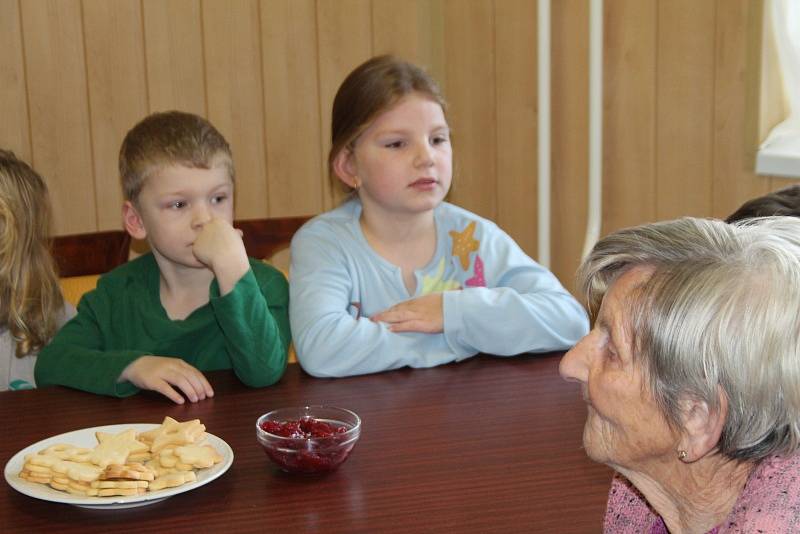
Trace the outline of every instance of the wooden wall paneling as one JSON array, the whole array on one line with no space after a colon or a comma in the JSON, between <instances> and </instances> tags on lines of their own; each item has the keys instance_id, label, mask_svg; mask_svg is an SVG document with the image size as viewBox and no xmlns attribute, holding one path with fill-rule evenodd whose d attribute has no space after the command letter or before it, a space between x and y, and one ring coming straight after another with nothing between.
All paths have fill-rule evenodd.
<instances>
[{"instance_id":1,"label":"wooden wall paneling","mask_svg":"<svg viewBox=\"0 0 800 534\"><path fill-rule=\"evenodd\" d=\"M31 155L28 108L20 16L19 0L0 0L0 51L0 90L0 147L14 152L18 157L30 163Z\"/></svg>"},{"instance_id":2,"label":"wooden wall paneling","mask_svg":"<svg viewBox=\"0 0 800 534\"><path fill-rule=\"evenodd\" d=\"M119 0L113 3L102 0L83 0L84 31L86 48L89 100L95 182L94 196L97 207L98 230L121 229L121 206L123 198L118 169L118 154L121 143L128 129L146 115L148 110L141 7L139 0Z\"/></svg>"},{"instance_id":3,"label":"wooden wall paneling","mask_svg":"<svg viewBox=\"0 0 800 534\"><path fill-rule=\"evenodd\" d=\"M656 148L657 218L668 219L686 215L709 216L712 210L714 78L714 55L716 8L714 0L674 0L658 3L657 113Z\"/></svg>"},{"instance_id":4,"label":"wooden wall paneling","mask_svg":"<svg viewBox=\"0 0 800 534\"><path fill-rule=\"evenodd\" d=\"M372 56L372 24L371 3L367 0L317 0L317 58L319 71L321 139L323 165L321 175L325 192L324 199L325 210L337 205L345 195L338 186L332 187L332 183L328 178L327 158L330 147L330 122L333 100L339 86L350 71Z\"/></svg>"},{"instance_id":5,"label":"wooden wall paneling","mask_svg":"<svg viewBox=\"0 0 800 534\"><path fill-rule=\"evenodd\" d=\"M496 3L494 7L495 13L496 125L497 223L508 232L529 255L536 258L537 250L537 127L537 13L536 4L527 0L509 0Z\"/></svg>"},{"instance_id":6,"label":"wooden wall paneling","mask_svg":"<svg viewBox=\"0 0 800 534\"><path fill-rule=\"evenodd\" d=\"M445 95L450 104L449 118L452 131L454 155L454 176L450 199L454 203L490 219L497 219L497 164L495 90L495 50L493 2L485 0L467 2L448 0L445 5L445 48L447 57Z\"/></svg>"},{"instance_id":7,"label":"wooden wall paneling","mask_svg":"<svg viewBox=\"0 0 800 534\"><path fill-rule=\"evenodd\" d=\"M760 18L759 11L751 0L717 0L717 12L715 46L715 74L713 150L713 207L711 215L720 218L725 218L738 208L745 200L768 193L770 179L755 175L755 151L759 141L756 123L747 119L758 106L757 93L748 89L757 84L759 75L758 64L748 60L759 55L752 54L750 49L759 44L749 38L752 17Z\"/></svg>"},{"instance_id":8,"label":"wooden wall paneling","mask_svg":"<svg viewBox=\"0 0 800 534\"><path fill-rule=\"evenodd\" d=\"M769 184L767 190L764 194L774 191L787 187L792 186L798 185L798 180L795 178L788 178L776 176L761 176L760 178L764 179ZM741 203L743 202L748 199L743 199Z\"/></svg>"},{"instance_id":9,"label":"wooden wall paneling","mask_svg":"<svg viewBox=\"0 0 800 534\"><path fill-rule=\"evenodd\" d=\"M274 216L320 213L323 209L324 176L321 172L323 161L321 148L319 83L317 57L316 13L314 0L261 0L262 52L264 80L264 103L265 115L269 214Z\"/></svg>"},{"instance_id":10,"label":"wooden wall paneling","mask_svg":"<svg viewBox=\"0 0 800 534\"><path fill-rule=\"evenodd\" d=\"M199 0L142 0L143 8L148 94L150 112L178 109L203 116L207 115L201 11Z\"/></svg>"},{"instance_id":11,"label":"wooden wall paneling","mask_svg":"<svg viewBox=\"0 0 800 534\"><path fill-rule=\"evenodd\" d=\"M551 136L551 269L569 290L575 291L575 274L579 264L586 232L588 201L588 170L589 42L589 3L584 0L566 0L552 3L551 20Z\"/></svg>"},{"instance_id":12,"label":"wooden wall paneling","mask_svg":"<svg viewBox=\"0 0 800 534\"><path fill-rule=\"evenodd\" d=\"M655 185L656 29L656 2L652 0L618 0L604 3L604 63L603 194L603 224L601 235L621 228L653 220L655 216Z\"/></svg>"},{"instance_id":13,"label":"wooden wall paneling","mask_svg":"<svg viewBox=\"0 0 800 534\"><path fill-rule=\"evenodd\" d=\"M411 0L403 2L392 0L372 0L373 54L393 54L425 68L439 83L443 83L444 67L444 5L442 0Z\"/></svg>"},{"instance_id":14,"label":"wooden wall paneling","mask_svg":"<svg viewBox=\"0 0 800 534\"><path fill-rule=\"evenodd\" d=\"M66 0L55 2L35 0L22 2L21 8L30 111L32 146L32 164L47 180L53 203L55 233L59 235L95 231L97 227L92 158L91 137L87 93L86 68L80 0Z\"/></svg>"},{"instance_id":15,"label":"wooden wall paneling","mask_svg":"<svg viewBox=\"0 0 800 534\"><path fill-rule=\"evenodd\" d=\"M244 219L268 216L268 203L264 117L264 91L262 71L260 25L260 13L258 0L238 0L225 2L207 1L202 3L208 111L208 118L226 138L232 147L237 175L236 184L236 217Z\"/></svg>"}]
</instances>

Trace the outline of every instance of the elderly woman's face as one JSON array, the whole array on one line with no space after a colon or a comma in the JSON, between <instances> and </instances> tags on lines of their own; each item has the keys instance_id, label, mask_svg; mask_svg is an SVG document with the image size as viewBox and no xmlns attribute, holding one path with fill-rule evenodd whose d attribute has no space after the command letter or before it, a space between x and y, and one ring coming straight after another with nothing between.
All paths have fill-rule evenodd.
<instances>
[{"instance_id":1,"label":"elderly woman's face","mask_svg":"<svg viewBox=\"0 0 800 534\"><path fill-rule=\"evenodd\" d=\"M641 468L648 463L674 458L678 436L669 426L648 390L640 364L634 361L631 351L631 340L624 327L627 310L627 298L631 291L648 279L653 272L649 269L638 267L626 272L616 281L605 295L594 328L571 350L564 356L560 364L560 373L565 379L580 381L583 386L583 394L588 406L588 414L583 436L584 446L589 457L596 461L631 469Z\"/></svg>"}]
</instances>

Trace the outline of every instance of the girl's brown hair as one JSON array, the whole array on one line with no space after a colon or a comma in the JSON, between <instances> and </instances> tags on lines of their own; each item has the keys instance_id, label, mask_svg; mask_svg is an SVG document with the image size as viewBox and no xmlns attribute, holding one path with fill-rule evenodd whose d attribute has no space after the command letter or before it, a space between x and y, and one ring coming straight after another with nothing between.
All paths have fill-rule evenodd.
<instances>
[{"instance_id":1,"label":"girl's brown hair","mask_svg":"<svg viewBox=\"0 0 800 534\"><path fill-rule=\"evenodd\" d=\"M16 356L21 357L39 350L50 340L57 330L57 322L64 305L55 264L51 255L49 237L51 217L51 208L47 187L42 178L27 164L17 159L12 152L0 149L0 324L6 325L16 342Z\"/></svg>"},{"instance_id":2,"label":"girl's brown hair","mask_svg":"<svg viewBox=\"0 0 800 534\"><path fill-rule=\"evenodd\" d=\"M441 105L442 109L446 112L446 103L436 82L421 68L391 55L383 55L374 57L361 64L349 74L338 89L333 103L331 127L331 147L328 159L330 178L335 181L333 162L339 153L345 149L352 150L357 139L378 115L390 109L398 100L411 93L421 93Z\"/></svg>"}]
</instances>

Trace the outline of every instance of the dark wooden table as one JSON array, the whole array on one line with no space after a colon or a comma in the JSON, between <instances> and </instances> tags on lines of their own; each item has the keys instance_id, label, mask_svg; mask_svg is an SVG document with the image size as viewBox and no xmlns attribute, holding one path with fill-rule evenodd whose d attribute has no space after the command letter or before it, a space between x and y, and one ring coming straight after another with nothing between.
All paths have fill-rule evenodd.
<instances>
[{"instance_id":1,"label":"dark wooden table","mask_svg":"<svg viewBox=\"0 0 800 534\"><path fill-rule=\"evenodd\" d=\"M51 435L99 425L161 421L166 414L180 420L200 418L210 432L224 439L234 449L235 461L228 472L212 483L152 505L125 510L101 511L42 501L18 493L6 483L0 495L0 532L162 532L366 532L546 532L569 533L600 532L611 470L587 460L580 444L586 410L576 385L562 381L556 372L560 355L507 358L480 357L434 369L402 370L370 376L331 380L310 378L293 364L277 386L252 390L240 384L230 371L208 373L217 396L195 405L177 406L149 392L126 399L105 398L62 388L0 393L0 459L4 464L19 450ZM324 477L289 475L273 467L254 438L256 417L278 406L328 404L351 408L363 418L362 436L348 461L337 471Z\"/></svg>"}]
</instances>

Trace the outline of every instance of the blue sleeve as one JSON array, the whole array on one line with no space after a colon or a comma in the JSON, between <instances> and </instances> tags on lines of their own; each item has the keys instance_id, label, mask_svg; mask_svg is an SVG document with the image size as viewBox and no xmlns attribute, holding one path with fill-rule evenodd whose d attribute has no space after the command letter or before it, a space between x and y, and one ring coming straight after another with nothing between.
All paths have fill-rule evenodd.
<instances>
[{"instance_id":1,"label":"blue sleeve","mask_svg":"<svg viewBox=\"0 0 800 534\"><path fill-rule=\"evenodd\" d=\"M529 352L545 352L569 349L588 332L588 318L583 308L561 284L553 274L527 256L507 234L492 224L487 224L480 253L483 260L487 287L468 287L460 291L444 292L444 332L450 346L459 352L476 351L499 355L511 355Z\"/></svg>"},{"instance_id":2,"label":"blue sleeve","mask_svg":"<svg viewBox=\"0 0 800 534\"><path fill-rule=\"evenodd\" d=\"M478 351L467 349L456 352L448 344L444 336L421 333L392 333L385 325L357 315L350 305L360 271L374 267L369 265L355 265L352 257L345 252L347 244L332 230L321 224L299 230L294 237L291 250L290 293L290 320L298 361L306 372L317 377L337 377L378 372L407 366L418 367L430 367L475 355Z\"/></svg>"}]
</instances>

